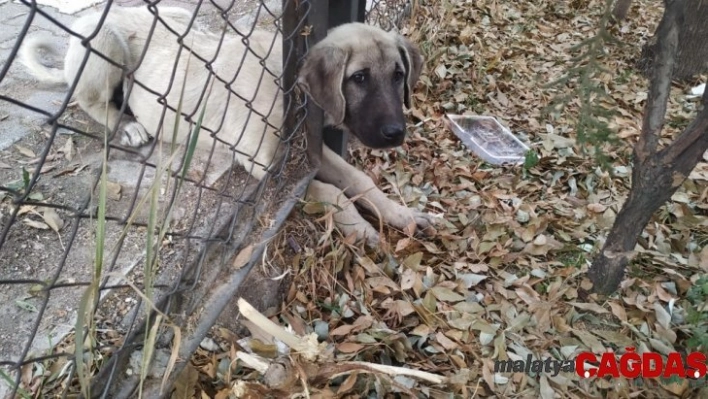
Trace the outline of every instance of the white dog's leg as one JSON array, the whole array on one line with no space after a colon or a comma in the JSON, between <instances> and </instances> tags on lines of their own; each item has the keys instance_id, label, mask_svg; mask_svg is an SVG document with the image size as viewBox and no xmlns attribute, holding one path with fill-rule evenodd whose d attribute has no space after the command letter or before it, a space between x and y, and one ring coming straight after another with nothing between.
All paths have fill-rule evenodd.
<instances>
[{"instance_id":1,"label":"white dog's leg","mask_svg":"<svg viewBox=\"0 0 708 399\"><path fill-rule=\"evenodd\" d=\"M426 229L434 224L434 217L420 211L398 204L387 197L366 174L349 164L341 157L327 147L323 145L323 155L321 167L317 176L319 180L330 183L344 191L346 196L350 198L361 195L362 198L356 202L376 214L380 214L385 223L402 230L414 222L419 229Z\"/></svg>"},{"instance_id":2,"label":"white dog's leg","mask_svg":"<svg viewBox=\"0 0 708 399\"><path fill-rule=\"evenodd\" d=\"M65 80L70 85L78 78L74 94L81 108L93 119L111 130L116 129L117 138L122 145L133 147L138 147L147 143L150 137L145 128L132 117L125 115L121 116L120 112L115 103L111 101L115 88L122 88L125 93L124 73L122 69L108 62L99 56L94 54L90 55L83 70L81 67L87 51L77 37L71 37L70 46L65 59ZM127 40L114 26L107 24L94 36L90 43L92 48L117 64L130 66L133 62ZM72 27L76 32L87 36L91 35L96 28L100 14L97 14L80 20Z\"/></svg>"},{"instance_id":3,"label":"white dog's leg","mask_svg":"<svg viewBox=\"0 0 708 399\"><path fill-rule=\"evenodd\" d=\"M147 143L151 137L143 126L133 118L125 115L121 118L120 112L112 102L101 92L99 101L86 100L85 96L77 96L80 107L97 122L108 127L108 129L113 129L118 123L117 132L117 137L122 145L132 147L138 147Z\"/></svg>"},{"instance_id":4,"label":"white dog's leg","mask_svg":"<svg viewBox=\"0 0 708 399\"><path fill-rule=\"evenodd\" d=\"M325 183L315 179L310 183L307 193L307 199L324 203L326 212L333 211L333 218L335 223L341 232L346 236L355 233L358 240L365 239L367 244L371 247L375 247L379 241L379 235L376 229L360 215L353 203L341 190L331 184Z\"/></svg>"}]
</instances>

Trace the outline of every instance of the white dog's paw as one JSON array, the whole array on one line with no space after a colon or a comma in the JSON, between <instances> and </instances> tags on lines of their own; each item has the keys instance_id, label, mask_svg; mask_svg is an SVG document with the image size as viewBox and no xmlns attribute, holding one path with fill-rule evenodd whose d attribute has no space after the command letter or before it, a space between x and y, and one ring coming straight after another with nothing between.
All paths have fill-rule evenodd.
<instances>
[{"instance_id":1,"label":"white dog's paw","mask_svg":"<svg viewBox=\"0 0 708 399\"><path fill-rule=\"evenodd\" d=\"M136 121L132 121L122 124L119 128L120 142L122 146L135 147L139 147L149 142L151 137L143 126Z\"/></svg>"}]
</instances>

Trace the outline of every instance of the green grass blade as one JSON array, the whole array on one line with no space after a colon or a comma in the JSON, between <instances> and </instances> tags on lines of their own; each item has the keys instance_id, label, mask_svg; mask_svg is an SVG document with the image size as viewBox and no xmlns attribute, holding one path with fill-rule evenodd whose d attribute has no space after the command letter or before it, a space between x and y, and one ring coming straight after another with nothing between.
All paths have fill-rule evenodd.
<instances>
[{"instance_id":1,"label":"green grass blade","mask_svg":"<svg viewBox=\"0 0 708 399\"><path fill-rule=\"evenodd\" d=\"M15 382L10 376L6 374L4 370L0 370L0 378L5 381L6 381L9 386L13 387ZM28 392L22 388L18 387L17 392L23 399L32 399L32 395Z\"/></svg>"}]
</instances>

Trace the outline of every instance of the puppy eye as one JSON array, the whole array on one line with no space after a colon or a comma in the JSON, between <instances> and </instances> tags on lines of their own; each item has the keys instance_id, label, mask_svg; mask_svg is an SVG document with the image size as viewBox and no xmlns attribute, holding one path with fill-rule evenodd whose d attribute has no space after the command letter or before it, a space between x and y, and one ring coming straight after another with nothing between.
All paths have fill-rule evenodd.
<instances>
[{"instance_id":1,"label":"puppy eye","mask_svg":"<svg viewBox=\"0 0 708 399\"><path fill-rule=\"evenodd\" d=\"M355 72L350 78L352 81L358 84L360 84L364 83L366 79L366 75L362 72Z\"/></svg>"},{"instance_id":2,"label":"puppy eye","mask_svg":"<svg viewBox=\"0 0 708 399\"><path fill-rule=\"evenodd\" d=\"M405 75L404 72L398 70L394 72L394 81L396 82L400 82L404 79Z\"/></svg>"}]
</instances>

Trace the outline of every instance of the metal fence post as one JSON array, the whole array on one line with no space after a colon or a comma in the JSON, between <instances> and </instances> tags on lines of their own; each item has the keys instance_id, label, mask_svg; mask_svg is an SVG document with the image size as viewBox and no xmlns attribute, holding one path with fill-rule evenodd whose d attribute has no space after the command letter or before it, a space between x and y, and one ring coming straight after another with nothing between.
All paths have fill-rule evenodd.
<instances>
[{"instance_id":1,"label":"metal fence post","mask_svg":"<svg viewBox=\"0 0 708 399\"><path fill-rule=\"evenodd\" d=\"M365 22L366 0L357 0L343 1L329 1L329 24L328 28L333 28L339 25L350 22Z\"/></svg>"},{"instance_id":2,"label":"metal fence post","mask_svg":"<svg viewBox=\"0 0 708 399\"><path fill-rule=\"evenodd\" d=\"M366 0L351 0L349 1L337 0L325 2L329 5L328 16L328 22L327 29L333 28L339 25L351 22L365 22ZM348 140L348 134L340 129L332 127L325 127L323 134L324 143L346 160L348 156L347 146Z\"/></svg>"},{"instance_id":3,"label":"metal fence post","mask_svg":"<svg viewBox=\"0 0 708 399\"><path fill-rule=\"evenodd\" d=\"M302 59L310 46L325 37L326 33L325 29L313 29L307 37L302 34L307 26L327 26L327 1L317 0L304 1L290 0L282 0L283 20L283 78L285 117L284 129L286 137L290 137L294 132L297 111L294 106L297 101L295 86L299 67ZM312 101L308 101L306 111L307 139L308 155L313 167L318 168L322 152L322 136L323 112Z\"/></svg>"}]
</instances>

